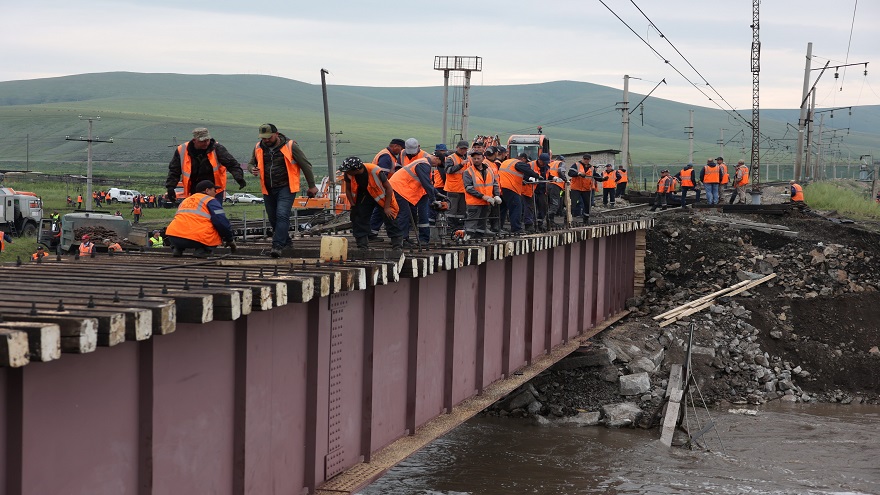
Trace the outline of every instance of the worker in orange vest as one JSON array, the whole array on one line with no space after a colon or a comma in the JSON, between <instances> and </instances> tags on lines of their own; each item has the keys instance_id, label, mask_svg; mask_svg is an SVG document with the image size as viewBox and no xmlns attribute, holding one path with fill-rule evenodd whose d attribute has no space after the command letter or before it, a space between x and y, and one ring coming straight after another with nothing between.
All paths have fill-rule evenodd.
<instances>
[{"instance_id":1,"label":"worker in orange vest","mask_svg":"<svg viewBox=\"0 0 880 495\"><path fill-rule=\"evenodd\" d=\"M603 182L602 181L603 189L603 206L609 207L609 197L610 199L610 208L614 208L616 195L617 183L620 176L618 171L614 171L612 164L606 164L605 170L602 174Z\"/></svg>"},{"instance_id":2,"label":"worker in orange vest","mask_svg":"<svg viewBox=\"0 0 880 495\"><path fill-rule=\"evenodd\" d=\"M103 244L107 247L109 253L110 252L121 252L123 249L119 243L117 242L112 242L110 238L106 238L103 240Z\"/></svg>"},{"instance_id":3,"label":"worker in orange vest","mask_svg":"<svg viewBox=\"0 0 880 495\"><path fill-rule=\"evenodd\" d=\"M562 215L564 206L562 197L566 181L568 183L567 167L564 156L560 155L556 157L557 158L549 163L549 169L547 175L547 180L550 181L547 185L548 209L548 222L550 226L554 225L556 215Z\"/></svg>"},{"instance_id":4,"label":"worker in orange vest","mask_svg":"<svg viewBox=\"0 0 880 495\"><path fill-rule=\"evenodd\" d=\"M77 199L77 208L82 208L83 203L83 199L82 194L78 194Z\"/></svg>"},{"instance_id":5,"label":"worker in orange vest","mask_svg":"<svg viewBox=\"0 0 880 495\"><path fill-rule=\"evenodd\" d=\"M430 231L429 214L430 206L435 200L435 193L433 185L430 180L430 173L432 168L440 165L440 159L433 154L429 154L404 166L389 179L401 211L397 217L399 227L404 237L403 244L410 246L416 245L408 239L411 222L415 222L418 232L419 243L427 244L430 240Z\"/></svg>"},{"instance_id":6,"label":"worker in orange vest","mask_svg":"<svg viewBox=\"0 0 880 495\"><path fill-rule=\"evenodd\" d=\"M236 249L230 223L226 216L221 203L216 197L216 187L211 181L203 180L195 186L193 194L182 201L174 217L166 230L166 236L173 248L172 255L179 258L187 248L194 248L194 257L203 258L211 255L215 247L223 243L234 253Z\"/></svg>"},{"instance_id":7,"label":"worker in orange vest","mask_svg":"<svg viewBox=\"0 0 880 495\"><path fill-rule=\"evenodd\" d=\"M95 246L91 239L89 234L86 234L81 237L81 243L79 247L79 255L82 257L90 255L94 253Z\"/></svg>"},{"instance_id":8,"label":"worker in orange vest","mask_svg":"<svg viewBox=\"0 0 880 495\"><path fill-rule=\"evenodd\" d=\"M603 177L596 174L590 162L591 158L591 154L584 154L581 160L576 162L569 168L568 175L571 179L571 207L573 216L583 216L583 223L588 223L591 208L593 201L594 184Z\"/></svg>"},{"instance_id":9,"label":"worker in orange vest","mask_svg":"<svg viewBox=\"0 0 880 495\"><path fill-rule=\"evenodd\" d=\"M393 173L400 168L401 153L405 146L405 141L399 138L395 138L390 141L389 145L378 152L371 161L371 163L378 165L386 174L389 179ZM376 207L373 212L370 219L370 227L371 233L368 240L374 240L378 238L379 231L384 222L383 212L381 208Z\"/></svg>"},{"instance_id":10,"label":"worker in orange vest","mask_svg":"<svg viewBox=\"0 0 880 495\"><path fill-rule=\"evenodd\" d=\"M193 139L182 144L177 147L169 165L169 170L165 185L170 202L176 201L176 188L179 182L183 183L184 193L192 194L194 185L203 180L209 180L218 186L218 199L222 202L226 188L227 176L227 171L231 174L241 190L246 186L242 166L228 151L225 147L212 138L207 128L197 128L193 130ZM146 198L141 198L146 204Z\"/></svg>"},{"instance_id":11,"label":"worker in orange vest","mask_svg":"<svg viewBox=\"0 0 880 495\"><path fill-rule=\"evenodd\" d=\"M390 238L393 249L402 249L403 236L396 219L399 214L399 205L396 199L393 188L388 180L386 171L374 163L364 163L359 157L352 156L345 159L339 169L343 174L343 190L346 195L351 206L350 217L352 224L352 231L358 248L369 249L369 238L371 234L371 216L376 208L380 209L386 229Z\"/></svg>"},{"instance_id":12,"label":"worker in orange vest","mask_svg":"<svg viewBox=\"0 0 880 495\"><path fill-rule=\"evenodd\" d=\"M747 204L746 195L746 187L749 183L749 168L744 164L744 160L739 160L736 167L733 182L735 188L728 203L733 204L736 202L743 204Z\"/></svg>"},{"instance_id":13,"label":"worker in orange vest","mask_svg":"<svg viewBox=\"0 0 880 495\"><path fill-rule=\"evenodd\" d=\"M791 202L795 203L804 204L804 199L803 190L802 186L798 184L793 180L789 181L790 187L790 192Z\"/></svg>"},{"instance_id":14,"label":"worker in orange vest","mask_svg":"<svg viewBox=\"0 0 880 495\"><path fill-rule=\"evenodd\" d=\"M4 252L6 243L12 243L12 240L9 234L5 232L1 232L3 233L0 233L0 252Z\"/></svg>"},{"instance_id":15,"label":"worker in orange vest","mask_svg":"<svg viewBox=\"0 0 880 495\"><path fill-rule=\"evenodd\" d=\"M529 162L529 155L523 151L517 158L504 161L499 170L498 180L502 196L500 227L503 227L505 218L509 217L511 227L510 234L520 234L523 230L523 192L524 188L541 179L540 175L534 171Z\"/></svg>"},{"instance_id":16,"label":"worker in orange vest","mask_svg":"<svg viewBox=\"0 0 880 495\"><path fill-rule=\"evenodd\" d=\"M696 183L695 173L693 168L693 164L689 163L673 177L681 184L681 208L687 208L686 198L688 191L695 189ZM699 201L700 197L700 191L696 189L696 201Z\"/></svg>"},{"instance_id":17,"label":"worker in orange vest","mask_svg":"<svg viewBox=\"0 0 880 495\"><path fill-rule=\"evenodd\" d=\"M457 144L455 152L447 157L445 161L445 170L446 178L445 187L446 195L449 199L449 209L447 213L451 226L454 228L460 228L466 215L466 206L465 193L462 176L464 171L470 164L467 158L467 153L469 146L468 140L460 140Z\"/></svg>"},{"instance_id":18,"label":"worker in orange vest","mask_svg":"<svg viewBox=\"0 0 880 495\"><path fill-rule=\"evenodd\" d=\"M618 198L622 198L626 192L626 190L628 183L628 175L626 170L623 165L619 165L617 172L617 187L615 195Z\"/></svg>"},{"instance_id":19,"label":"worker in orange vest","mask_svg":"<svg viewBox=\"0 0 880 495\"><path fill-rule=\"evenodd\" d=\"M471 166L463 174L463 182L466 193L467 213L467 218L465 222L465 233L469 236L478 238L490 233L488 223L491 207L502 204L501 191L497 178L497 173L492 166L487 164L483 152L478 149L474 149L470 153Z\"/></svg>"},{"instance_id":20,"label":"worker in orange vest","mask_svg":"<svg viewBox=\"0 0 880 495\"><path fill-rule=\"evenodd\" d=\"M660 172L661 176L657 183L655 198L649 211L656 211L657 206L661 206L661 210L666 210L669 196L674 192L674 178L669 176L669 170L665 169Z\"/></svg>"},{"instance_id":21,"label":"worker in orange vest","mask_svg":"<svg viewBox=\"0 0 880 495\"><path fill-rule=\"evenodd\" d=\"M701 171L700 176L700 181L705 185L707 201L709 205L718 205L720 198L721 168L710 159L708 159L706 165Z\"/></svg>"},{"instance_id":22,"label":"worker in orange vest","mask_svg":"<svg viewBox=\"0 0 880 495\"><path fill-rule=\"evenodd\" d=\"M721 175L721 181L720 183L722 188L730 183L730 178L727 166L722 157L719 156L715 159L716 163L719 167Z\"/></svg>"},{"instance_id":23,"label":"worker in orange vest","mask_svg":"<svg viewBox=\"0 0 880 495\"><path fill-rule=\"evenodd\" d=\"M35 252L31 255L31 260L37 262L35 261L41 260L45 257L49 255L48 254L44 249L43 245L38 245Z\"/></svg>"},{"instance_id":24,"label":"worker in orange vest","mask_svg":"<svg viewBox=\"0 0 880 495\"><path fill-rule=\"evenodd\" d=\"M135 204L132 209L132 212L134 220L133 224L138 224L141 216L142 214L142 210L140 205L139 204Z\"/></svg>"}]
</instances>

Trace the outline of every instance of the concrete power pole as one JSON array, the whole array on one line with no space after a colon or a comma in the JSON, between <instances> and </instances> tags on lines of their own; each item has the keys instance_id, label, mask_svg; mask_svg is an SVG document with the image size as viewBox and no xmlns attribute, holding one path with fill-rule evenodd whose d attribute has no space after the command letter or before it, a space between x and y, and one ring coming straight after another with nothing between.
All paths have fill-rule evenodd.
<instances>
[{"instance_id":1,"label":"concrete power pole","mask_svg":"<svg viewBox=\"0 0 880 495\"><path fill-rule=\"evenodd\" d=\"M817 148L816 167L815 165L816 172L815 177L818 179L828 179L823 172L821 163L822 159L822 137L824 121L824 113L820 116L820 120L819 129L817 135Z\"/></svg>"},{"instance_id":2,"label":"concrete power pole","mask_svg":"<svg viewBox=\"0 0 880 495\"><path fill-rule=\"evenodd\" d=\"M694 110L689 110L689 125L686 129L686 133L688 136L689 146L688 163L693 165L694 137Z\"/></svg>"},{"instance_id":3,"label":"concrete power pole","mask_svg":"<svg viewBox=\"0 0 880 495\"><path fill-rule=\"evenodd\" d=\"M87 185L85 202L86 202L86 211L92 211L93 207L92 194L92 142L113 143L113 139L102 140L96 137L92 138L93 126L93 121L102 119L100 116L94 117L84 117L80 115L79 120L88 120L89 125L88 138L84 138L81 136L77 139L66 135L65 140L80 141L85 141L88 143L87 160Z\"/></svg>"},{"instance_id":4,"label":"concrete power pole","mask_svg":"<svg viewBox=\"0 0 880 495\"><path fill-rule=\"evenodd\" d=\"M806 123L806 131L805 136L806 146L805 150L806 156L804 162L804 169L806 173L810 174L811 178L815 180L815 175L811 167L811 157L812 133L814 114L816 95L814 86L810 91L811 100L807 114Z\"/></svg>"},{"instance_id":5,"label":"concrete power pole","mask_svg":"<svg viewBox=\"0 0 880 495\"><path fill-rule=\"evenodd\" d=\"M624 74L624 84L622 108L622 127L623 125L621 145L622 159L624 166L628 171L630 167L629 152L629 115L628 102L629 82L630 76Z\"/></svg>"},{"instance_id":6,"label":"concrete power pole","mask_svg":"<svg viewBox=\"0 0 880 495\"><path fill-rule=\"evenodd\" d=\"M331 136L329 116L327 88L325 75L330 72L322 68L320 71L322 87L323 105L326 137L328 160L328 172L329 192L331 204L331 208L335 207L335 172L334 147L331 143Z\"/></svg>"},{"instance_id":7,"label":"concrete power pole","mask_svg":"<svg viewBox=\"0 0 880 495\"><path fill-rule=\"evenodd\" d=\"M802 103L800 109L800 114L799 118L797 144L795 157L794 180L798 182L801 178L801 174L803 161L804 143L804 135L807 115L809 84L809 76L811 69L812 47L812 42L809 42L807 48L804 79L802 95Z\"/></svg>"}]
</instances>

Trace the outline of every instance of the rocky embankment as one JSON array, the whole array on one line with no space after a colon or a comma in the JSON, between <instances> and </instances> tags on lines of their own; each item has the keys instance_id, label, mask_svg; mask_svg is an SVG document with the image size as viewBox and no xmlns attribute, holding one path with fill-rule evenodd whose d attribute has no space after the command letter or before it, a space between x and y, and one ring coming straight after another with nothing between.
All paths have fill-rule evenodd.
<instances>
[{"instance_id":1,"label":"rocky embankment","mask_svg":"<svg viewBox=\"0 0 880 495\"><path fill-rule=\"evenodd\" d=\"M649 426L663 402L671 365L684 363L690 328L694 327L693 372L702 400L709 404L759 404L774 400L794 402L880 403L880 236L823 219L798 215L764 218L677 212L660 215L656 227L648 233L646 267L648 274L645 293L628 301L630 314L597 336L585 347L560 362L488 409L488 415L536 418L537 422ZM772 273L777 276L770 281L732 297L719 297L709 307L663 328L652 317L745 280L756 279ZM779 229L741 229L736 223L741 221L774 223Z\"/></svg>"}]
</instances>

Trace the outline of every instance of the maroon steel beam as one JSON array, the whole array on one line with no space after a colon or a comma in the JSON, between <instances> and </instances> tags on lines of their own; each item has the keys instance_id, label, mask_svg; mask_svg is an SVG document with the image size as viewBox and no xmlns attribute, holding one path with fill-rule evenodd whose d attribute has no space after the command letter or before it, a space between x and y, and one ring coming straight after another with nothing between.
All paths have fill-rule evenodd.
<instances>
[{"instance_id":1,"label":"maroon steel beam","mask_svg":"<svg viewBox=\"0 0 880 495\"><path fill-rule=\"evenodd\" d=\"M137 493L141 495L151 495L153 491L153 456L154 392L155 388L153 371L154 365L153 355L154 339L149 339L138 343L138 468L139 466Z\"/></svg>"},{"instance_id":2,"label":"maroon steel beam","mask_svg":"<svg viewBox=\"0 0 880 495\"><path fill-rule=\"evenodd\" d=\"M501 350L502 356L502 373L505 377L509 376L512 371L510 366L511 362L511 344L513 320L513 259L509 257L503 260L504 268L503 303L502 307L503 319L503 325L502 346Z\"/></svg>"},{"instance_id":3,"label":"maroon steel beam","mask_svg":"<svg viewBox=\"0 0 880 495\"><path fill-rule=\"evenodd\" d=\"M525 304L524 330L522 342L524 353L525 365L532 364L533 354L533 335L535 307L537 303L535 295L535 262L534 253L529 253L525 255L526 261Z\"/></svg>"},{"instance_id":4,"label":"maroon steel beam","mask_svg":"<svg viewBox=\"0 0 880 495\"><path fill-rule=\"evenodd\" d=\"M3 433L5 437L3 455L6 493L10 495L21 495L23 486L22 474L23 470L23 458L21 454L24 446L23 430L24 408L23 399L24 391L23 368L2 369L4 406L3 411L5 428Z\"/></svg>"},{"instance_id":5,"label":"maroon steel beam","mask_svg":"<svg viewBox=\"0 0 880 495\"><path fill-rule=\"evenodd\" d=\"M477 313L476 317L475 374L474 378L478 394L483 393L486 355L485 339L486 341L486 322L488 282L487 277L487 263L484 263L477 268L478 274L476 301L476 307Z\"/></svg>"},{"instance_id":6,"label":"maroon steel beam","mask_svg":"<svg viewBox=\"0 0 880 495\"><path fill-rule=\"evenodd\" d=\"M446 316L444 329L445 339L445 343L444 384L443 388L444 398L444 409L448 412L452 411L454 399L453 395L454 383L456 334L454 329L456 318L456 290L457 286L458 270L453 270L448 273L446 291Z\"/></svg>"},{"instance_id":7,"label":"maroon steel beam","mask_svg":"<svg viewBox=\"0 0 880 495\"><path fill-rule=\"evenodd\" d=\"M415 417L414 424L416 428L444 412L445 386L447 307L446 295L448 272L441 272L433 276L414 280L419 284L419 296L417 318L417 353L414 359L417 365L415 370L409 370L416 375L415 406Z\"/></svg>"},{"instance_id":8,"label":"maroon steel beam","mask_svg":"<svg viewBox=\"0 0 880 495\"><path fill-rule=\"evenodd\" d=\"M483 356L483 374L477 378L481 391L486 386L496 381L504 376L504 365L507 357L504 353L506 329L505 319L509 316L504 312L509 310L505 300L505 292L507 288L507 261L493 261L480 266L485 272L485 276L481 283L485 284L486 296L484 314L485 320L483 334L484 347Z\"/></svg>"},{"instance_id":9,"label":"maroon steel beam","mask_svg":"<svg viewBox=\"0 0 880 495\"><path fill-rule=\"evenodd\" d=\"M360 453L365 462L371 462L372 453L374 449L372 443L372 428L374 404L373 399L374 368L375 364L373 350L375 345L374 341L375 327L383 323L377 320L378 316L375 311L376 303L376 292L374 287L370 287L366 291L364 310L364 323L363 346L361 359L362 371L361 387L363 392L361 407L360 430Z\"/></svg>"}]
</instances>

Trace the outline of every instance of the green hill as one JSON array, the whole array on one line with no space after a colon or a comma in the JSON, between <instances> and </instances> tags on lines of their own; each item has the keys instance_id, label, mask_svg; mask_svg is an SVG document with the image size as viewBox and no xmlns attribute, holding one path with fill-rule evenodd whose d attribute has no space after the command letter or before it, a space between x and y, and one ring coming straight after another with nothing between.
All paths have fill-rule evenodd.
<instances>
[{"instance_id":1,"label":"green hill","mask_svg":"<svg viewBox=\"0 0 880 495\"><path fill-rule=\"evenodd\" d=\"M246 162L257 139L256 130L260 123L274 122L282 132L297 140L321 172L327 164L321 87L272 76L147 74L117 72L0 83L0 168L78 173L85 172L86 143L64 139L87 135L88 123L78 117L102 117L94 123L94 135L101 138L113 137L114 142L93 144L93 161L97 170L110 169L141 173L163 173L171 156L173 143L188 140L194 127L204 126L241 161ZM511 86L476 86L471 91L469 135L527 133L541 125L552 141L556 154L620 147L620 112L613 110L622 97L621 90L580 82L561 81L549 83ZM356 155L369 159L393 137L416 137L429 148L441 140L442 87L392 88L332 86L328 88L332 131L343 131L338 151L341 156ZM653 97L631 115L631 155L636 164L681 164L687 159L688 145L684 127L688 125L688 109L695 109L695 162L718 154L719 129L725 128L730 163L751 147L751 134L721 110L691 106ZM854 161L862 154L880 155L880 106L867 106L836 112L833 122L826 114L826 124L850 130L838 132L831 148L845 160L849 154ZM762 143L762 164L791 163L796 134L786 123L797 123L797 110L763 110L762 134L782 141ZM632 94L631 105L642 99L642 95Z\"/></svg>"}]
</instances>

